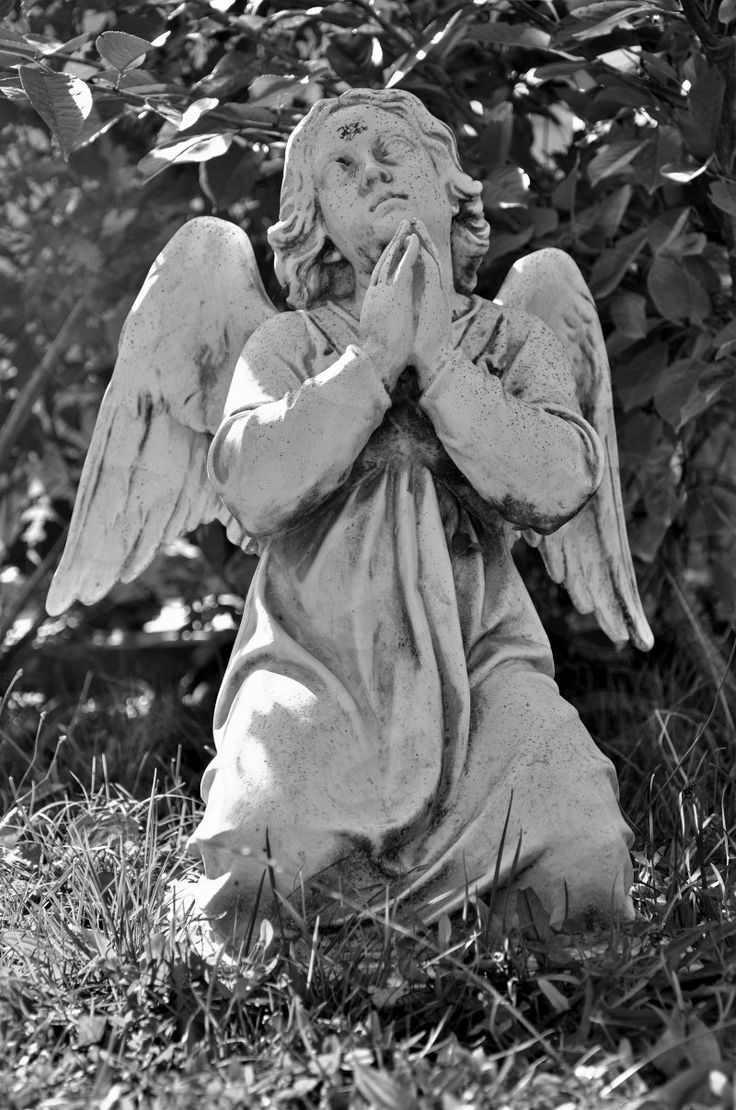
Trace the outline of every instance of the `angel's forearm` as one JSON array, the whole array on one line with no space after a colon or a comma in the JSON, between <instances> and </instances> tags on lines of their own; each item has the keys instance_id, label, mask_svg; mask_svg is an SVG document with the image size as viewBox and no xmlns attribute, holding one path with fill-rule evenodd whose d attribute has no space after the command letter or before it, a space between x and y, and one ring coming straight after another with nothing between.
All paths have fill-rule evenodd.
<instances>
[{"instance_id":1,"label":"angel's forearm","mask_svg":"<svg viewBox=\"0 0 736 1110\"><path fill-rule=\"evenodd\" d=\"M507 395L500 380L456 351L424 394L421 403L449 454L479 494L513 524L545 533L554 530L576 513L594 493L602 477L603 445L587 423L565 408L533 403Z\"/></svg>"},{"instance_id":2,"label":"angel's forearm","mask_svg":"<svg viewBox=\"0 0 736 1110\"><path fill-rule=\"evenodd\" d=\"M223 423L213 442L209 459L209 475L221 497L248 533L263 536L281 530L324 499L342 484L354 461L392 403L380 377L370 360L359 349L350 346L339 360L280 399L234 413Z\"/></svg>"}]
</instances>

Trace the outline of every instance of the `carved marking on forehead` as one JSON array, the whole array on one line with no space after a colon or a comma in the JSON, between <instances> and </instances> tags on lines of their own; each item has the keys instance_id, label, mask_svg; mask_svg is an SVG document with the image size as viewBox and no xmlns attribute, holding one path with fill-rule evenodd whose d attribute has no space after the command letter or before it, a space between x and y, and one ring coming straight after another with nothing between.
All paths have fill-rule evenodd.
<instances>
[{"instance_id":1,"label":"carved marking on forehead","mask_svg":"<svg viewBox=\"0 0 736 1110\"><path fill-rule=\"evenodd\" d=\"M364 131L368 130L368 125L364 123L361 118L356 121L342 125L338 130L339 137L344 140L350 140Z\"/></svg>"}]
</instances>

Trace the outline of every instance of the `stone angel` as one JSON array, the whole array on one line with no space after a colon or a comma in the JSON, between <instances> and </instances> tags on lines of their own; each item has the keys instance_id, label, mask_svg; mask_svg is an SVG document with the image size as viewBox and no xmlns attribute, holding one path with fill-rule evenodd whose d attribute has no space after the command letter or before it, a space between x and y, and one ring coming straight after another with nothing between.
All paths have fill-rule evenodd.
<instances>
[{"instance_id":1,"label":"stone angel","mask_svg":"<svg viewBox=\"0 0 736 1110\"><path fill-rule=\"evenodd\" d=\"M204 815L189 845L204 864L195 903L223 936L241 936L253 917L293 903L300 912L336 890L349 905L383 904L388 886L398 905L431 921L488 888L534 889L556 925L582 923L593 913L631 919L630 832L619 811L615 773L555 684L550 645L509 551L518 532L539 547L549 572L614 640L650 648L651 634L640 603L623 518L608 363L596 310L577 266L560 250L539 251L515 265L493 303L472 294L489 238L478 183L461 170L453 134L410 93L356 89L314 105L287 145L279 220L268 235L292 311L277 312L263 290L246 234L232 224L206 217L188 222L159 256L125 325L117 365L95 428L64 555L49 593L48 611L58 614L77 598L90 603L141 571L161 545L202 521L221 518L233 540L261 554L215 711L216 756L203 775Z\"/></svg>"}]
</instances>

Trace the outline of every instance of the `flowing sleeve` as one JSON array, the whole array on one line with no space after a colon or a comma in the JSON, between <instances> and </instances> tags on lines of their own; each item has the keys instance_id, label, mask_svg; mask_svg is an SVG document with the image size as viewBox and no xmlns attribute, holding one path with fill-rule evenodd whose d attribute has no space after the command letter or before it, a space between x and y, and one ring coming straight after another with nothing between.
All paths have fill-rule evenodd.
<instances>
[{"instance_id":1,"label":"flowing sleeve","mask_svg":"<svg viewBox=\"0 0 736 1110\"><path fill-rule=\"evenodd\" d=\"M269 320L250 338L237 364L225 410L226 416L213 441L209 457L209 476L230 511L248 534L259 537L282 530L319 503L342 484L356 458L390 406L390 397L374 364L357 346L349 346L343 354L331 350L307 329L299 313L287 313Z\"/></svg>"},{"instance_id":2,"label":"flowing sleeve","mask_svg":"<svg viewBox=\"0 0 736 1110\"><path fill-rule=\"evenodd\" d=\"M595 492L602 478L604 463L603 448L596 432L581 416L570 365L561 343L549 328L535 318L520 312L507 312L495 333L492 347L474 362L458 348L445 360L420 401L448 453L478 493L510 523L545 534L554 531L579 511Z\"/></svg>"}]
</instances>

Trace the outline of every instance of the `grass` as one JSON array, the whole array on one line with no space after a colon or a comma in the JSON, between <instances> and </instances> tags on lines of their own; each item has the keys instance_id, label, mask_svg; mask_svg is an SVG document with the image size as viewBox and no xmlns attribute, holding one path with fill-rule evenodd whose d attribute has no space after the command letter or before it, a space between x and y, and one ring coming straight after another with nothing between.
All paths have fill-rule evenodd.
<instances>
[{"instance_id":1,"label":"grass","mask_svg":"<svg viewBox=\"0 0 736 1110\"><path fill-rule=\"evenodd\" d=\"M279 922L266 922L237 959L205 952L196 935L176 928L168 907L176 883L195 877L183 848L200 812L194 789L207 733L190 721L183 760L166 747L185 726L174 700L152 697L143 684L67 705L41 700L18 686L6 692L0 723L0 799L0 1105L5 1109L310 1107L343 1109L448 1110L469 1106L533 1110L611 1107L641 1110L711 1106L733 1108L736 1034L736 815L732 735L714 692L653 667L643 694L641 675L609 673L606 692L579 690L577 699L597 736L605 735L621 771L623 806L636 831L636 925L579 937L556 934L533 896L506 922L499 898L469 902L465 912L429 928L397 921L390 904L379 916L356 912L341 926L330 927L330 906L295 939L279 935Z\"/></svg>"}]
</instances>

